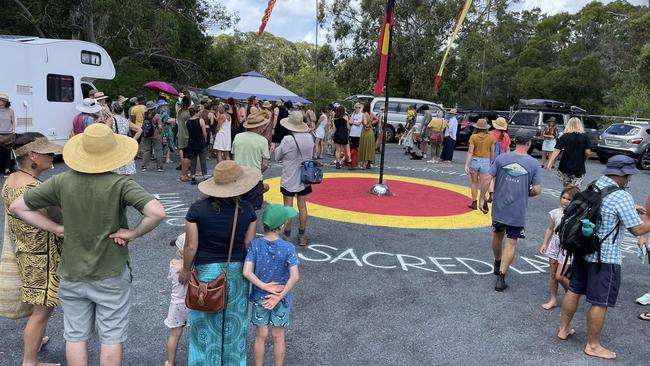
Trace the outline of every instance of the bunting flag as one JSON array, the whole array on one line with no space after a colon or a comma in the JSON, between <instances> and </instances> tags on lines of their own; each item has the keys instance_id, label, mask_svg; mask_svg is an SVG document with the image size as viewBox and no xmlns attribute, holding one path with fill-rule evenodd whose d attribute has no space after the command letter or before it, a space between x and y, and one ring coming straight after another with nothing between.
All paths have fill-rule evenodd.
<instances>
[{"instance_id":1,"label":"bunting flag","mask_svg":"<svg viewBox=\"0 0 650 366\"><path fill-rule=\"evenodd\" d=\"M394 22L394 0L387 0L385 12L380 32L378 44L378 54L380 58L380 65L374 91L375 95L378 96L382 94L388 70L388 62L390 39Z\"/></svg>"},{"instance_id":2,"label":"bunting flag","mask_svg":"<svg viewBox=\"0 0 650 366\"><path fill-rule=\"evenodd\" d=\"M263 17L262 20L261 24L259 28L257 36L260 37L264 32L266 26L271 15L274 6L276 2L276 0L269 0L268 4Z\"/></svg>"},{"instance_id":3,"label":"bunting flag","mask_svg":"<svg viewBox=\"0 0 650 366\"><path fill-rule=\"evenodd\" d=\"M436 75L434 83L434 93L438 92L439 87L445 67L446 61L452 45L456 38L459 30L461 28L462 24L465 19L472 4L473 0L465 0L463 7L457 17L456 22L454 26L444 55L438 72Z\"/></svg>"}]
</instances>

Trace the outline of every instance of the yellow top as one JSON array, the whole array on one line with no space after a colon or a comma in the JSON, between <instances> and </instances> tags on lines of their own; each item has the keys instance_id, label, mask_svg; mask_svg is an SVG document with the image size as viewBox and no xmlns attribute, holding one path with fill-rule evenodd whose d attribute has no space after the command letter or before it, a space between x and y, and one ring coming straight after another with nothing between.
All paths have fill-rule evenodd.
<instances>
[{"instance_id":1,"label":"yellow top","mask_svg":"<svg viewBox=\"0 0 650 366\"><path fill-rule=\"evenodd\" d=\"M479 133L475 133L470 137L469 141L470 145L474 145L473 156L479 158L489 158L492 148L495 143L495 139L491 135L486 132Z\"/></svg>"}]
</instances>

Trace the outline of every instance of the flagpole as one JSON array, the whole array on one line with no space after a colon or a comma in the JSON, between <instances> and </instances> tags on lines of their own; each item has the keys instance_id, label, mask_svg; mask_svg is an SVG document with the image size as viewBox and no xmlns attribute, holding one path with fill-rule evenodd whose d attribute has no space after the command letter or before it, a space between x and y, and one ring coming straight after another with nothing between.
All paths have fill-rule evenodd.
<instances>
[{"instance_id":1,"label":"flagpole","mask_svg":"<svg viewBox=\"0 0 650 366\"><path fill-rule=\"evenodd\" d=\"M370 191L371 194L379 196L392 196L392 193L384 182L385 148L386 150L386 132L388 116L389 93L390 66L392 43L393 38L392 33L394 26L394 22L388 29L389 33L388 52L387 50L386 68L384 88L385 92L384 113L382 117L384 119L379 123L382 123L382 129L381 148L380 157L379 178L378 183L373 186Z\"/></svg>"}]
</instances>

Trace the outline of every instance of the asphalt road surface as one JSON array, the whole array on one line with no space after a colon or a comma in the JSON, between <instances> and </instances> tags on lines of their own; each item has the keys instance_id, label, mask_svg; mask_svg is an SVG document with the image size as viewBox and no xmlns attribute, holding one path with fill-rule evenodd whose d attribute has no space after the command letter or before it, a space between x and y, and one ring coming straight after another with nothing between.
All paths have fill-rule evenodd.
<instances>
[{"instance_id":1,"label":"asphalt road surface","mask_svg":"<svg viewBox=\"0 0 650 366\"><path fill-rule=\"evenodd\" d=\"M586 339L585 302L581 304L573 324L578 333L568 341L559 341L556 336L561 310L544 311L541 306L548 298L548 266L538 251L548 219L548 211L558 207L560 185L554 173L543 172L544 194L530 200L527 218L527 238L519 242L517 257L507 278L510 287L503 293L494 292L489 219L479 212L466 213L468 198L448 193L449 189L464 192L459 186L469 187L469 180L461 166L466 152L456 150L454 166L444 167L407 159L399 146L389 145L386 157L387 174L407 178L396 178L390 183L400 201L348 201L359 214L343 211L347 201L335 194L313 195L319 202L318 217L311 217L308 225L309 247L299 249L301 278L295 290L291 326L287 332L286 365L553 365L557 364L584 365L612 364L584 356L583 350ZM176 181L175 165L166 165L165 172L139 172L133 178L151 192L160 196L168 212L168 219L154 231L130 245L134 285L129 335L124 354L124 365L162 365L165 360L166 328L163 322L167 313L170 287L166 278L169 262L176 250L167 244L183 230L183 217L189 205L201 196L196 187ZM626 239L622 283L617 307L609 311L602 339L604 345L619 353L616 364L647 365L650 324L636 319L643 308L633 301L650 287L650 268L635 257L634 238ZM0 319L0 365L19 365L22 358L22 330L26 322ZM64 362L62 311L57 309L48 325L47 333L51 340L41 353L42 361ZM633 178L630 190L638 203L643 203L649 193L650 171ZM446 192L440 193L442 207L432 211L420 181L411 178L423 179ZM587 181L598 177L603 167L597 160L588 161ZM422 224L420 218L395 217L421 214L433 218L428 229L404 229ZM179 365L185 364L188 338L184 335L178 353ZM98 365L98 345L96 339L91 344L90 364ZM372 181L355 176L338 182L371 185ZM276 164L264 176L270 181L281 173ZM249 364L252 364L253 326L249 330ZM356 172L376 179L378 169ZM266 364L272 365L270 341L267 345ZM325 166L326 173L350 173ZM136 212L131 212L132 225L140 219ZM65 170L65 164L59 163L53 173ZM453 226L476 226L473 228L449 229ZM384 209L391 215L380 215Z\"/></svg>"}]
</instances>

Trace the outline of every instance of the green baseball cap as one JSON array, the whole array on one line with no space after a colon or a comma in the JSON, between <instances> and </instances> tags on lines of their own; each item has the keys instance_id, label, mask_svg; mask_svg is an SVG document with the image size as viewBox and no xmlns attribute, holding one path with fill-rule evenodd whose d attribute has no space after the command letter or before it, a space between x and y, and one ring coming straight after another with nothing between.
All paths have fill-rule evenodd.
<instances>
[{"instance_id":1,"label":"green baseball cap","mask_svg":"<svg viewBox=\"0 0 650 366\"><path fill-rule=\"evenodd\" d=\"M285 206L277 204L271 204L266 207L263 214L263 222L265 226L272 230L279 228L289 220L297 216L298 212L292 207Z\"/></svg>"}]
</instances>

